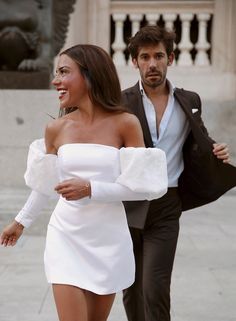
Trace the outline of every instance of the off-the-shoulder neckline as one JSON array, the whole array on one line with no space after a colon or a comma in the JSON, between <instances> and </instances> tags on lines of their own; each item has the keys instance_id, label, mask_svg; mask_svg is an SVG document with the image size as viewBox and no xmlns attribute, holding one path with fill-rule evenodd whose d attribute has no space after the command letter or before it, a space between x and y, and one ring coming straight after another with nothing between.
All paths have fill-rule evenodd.
<instances>
[{"instance_id":1,"label":"off-the-shoulder neckline","mask_svg":"<svg viewBox=\"0 0 236 321\"><path fill-rule=\"evenodd\" d=\"M91 145L101 147L114 149L116 150L120 150L120 149L114 146L102 144L90 143L65 143L58 147L58 151L62 148L66 146L75 145L80 145L84 146L86 145L93 146Z\"/></svg>"}]
</instances>

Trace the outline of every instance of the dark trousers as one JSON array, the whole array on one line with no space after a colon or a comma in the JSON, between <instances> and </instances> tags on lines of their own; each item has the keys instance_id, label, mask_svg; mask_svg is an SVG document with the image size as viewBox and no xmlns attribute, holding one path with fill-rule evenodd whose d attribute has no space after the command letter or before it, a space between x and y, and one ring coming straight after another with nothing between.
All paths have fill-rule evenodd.
<instances>
[{"instance_id":1,"label":"dark trousers","mask_svg":"<svg viewBox=\"0 0 236 321\"><path fill-rule=\"evenodd\" d=\"M162 198L151 201L144 229L130 228L131 235L133 240L135 258L136 262L136 272L135 283L123 292L123 300L128 320L131 321L170 321L170 290L171 276L179 231L179 218L181 214L181 203L178 195L177 188L171 188Z\"/></svg>"}]
</instances>

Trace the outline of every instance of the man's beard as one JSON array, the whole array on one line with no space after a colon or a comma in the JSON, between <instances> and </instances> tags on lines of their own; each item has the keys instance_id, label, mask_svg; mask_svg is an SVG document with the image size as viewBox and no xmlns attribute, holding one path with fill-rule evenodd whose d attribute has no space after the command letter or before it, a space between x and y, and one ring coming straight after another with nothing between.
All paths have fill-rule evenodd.
<instances>
[{"instance_id":1,"label":"man's beard","mask_svg":"<svg viewBox=\"0 0 236 321\"><path fill-rule=\"evenodd\" d=\"M152 73L156 75L152 77L155 77L155 79L151 80L149 76L149 74L153 74L151 73L147 73L143 79L144 84L146 84L146 86L153 88L155 88L159 86L165 81L165 77L162 73L158 72L159 73ZM158 78L157 76L158 74Z\"/></svg>"}]
</instances>

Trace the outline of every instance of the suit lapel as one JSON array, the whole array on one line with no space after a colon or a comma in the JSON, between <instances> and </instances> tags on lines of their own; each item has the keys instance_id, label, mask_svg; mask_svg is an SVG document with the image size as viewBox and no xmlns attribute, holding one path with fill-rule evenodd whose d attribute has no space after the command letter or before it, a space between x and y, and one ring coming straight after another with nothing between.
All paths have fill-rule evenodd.
<instances>
[{"instance_id":1,"label":"suit lapel","mask_svg":"<svg viewBox=\"0 0 236 321\"><path fill-rule=\"evenodd\" d=\"M196 140L201 147L202 151L209 151L209 144L207 144L207 140L206 137L201 129L199 125L199 123L193 115L192 110L193 109L199 109L200 107L201 106L197 106L197 102L198 101L194 100L191 101L182 94L182 90L177 88L176 87L174 95L176 99L185 113L189 121L191 129Z\"/></svg>"},{"instance_id":2,"label":"suit lapel","mask_svg":"<svg viewBox=\"0 0 236 321\"><path fill-rule=\"evenodd\" d=\"M142 128L146 147L153 147L153 144L149 128L142 101L142 97L140 93L139 87L139 83L137 83L132 89L129 94L130 94L130 100L129 98L130 104L130 106L133 106L133 110L132 108L133 113L137 116L140 121Z\"/></svg>"}]
</instances>

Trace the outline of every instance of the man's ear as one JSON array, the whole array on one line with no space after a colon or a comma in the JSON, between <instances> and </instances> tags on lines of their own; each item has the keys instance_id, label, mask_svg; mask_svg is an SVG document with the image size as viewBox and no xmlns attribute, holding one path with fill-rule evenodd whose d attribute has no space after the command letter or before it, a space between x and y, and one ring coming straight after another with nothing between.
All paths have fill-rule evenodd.
<instances>
[{"instance_id":1,"label":"man's ear","mask_svg":"<svg viewBox=\"0 0 236 321\"><path fill-rule=\"evenodd\" d=\"M172 65L173 62L175 57L174 52L173 52L169 55L167 64L168 66Z\"/></svg>"},{"instance_id":2,"label":"man's ear","mask_svg":"<svg viewBox=\"0 0 236 321\"><path fill-rule=\"evenodd\" d=\"M132 62L135 68L137 69L138 67L137 59L136 58L132 58Z\"/></svg>"}]
</instances>

